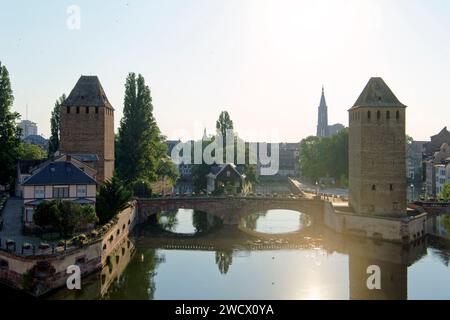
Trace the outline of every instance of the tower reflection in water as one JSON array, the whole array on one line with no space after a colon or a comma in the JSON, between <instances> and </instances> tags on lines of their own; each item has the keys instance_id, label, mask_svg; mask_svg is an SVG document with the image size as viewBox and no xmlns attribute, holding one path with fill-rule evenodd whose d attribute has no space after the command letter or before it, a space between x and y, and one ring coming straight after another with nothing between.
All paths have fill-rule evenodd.
<instances>
[{"instance_id":1,"label":"tower reflection in water","mask_svg":"<svg viewBox=\"0 0 450 320\"><path fill-rule=\"evenodd\" d=\"M182 297L205 298L211 297L228 298L235 295L240 298L239 291L245 291L244 296L255 295L258 299L266 291L273 290L266 298L280 298L297 299L295 295L280 294L277 290L294 291L303 284L293 280L302 278L292 272L301 273L310 270L315 261L304 259L311 250L323 253L324 259L336 254L348 263L348 275L343 267L337 265L332 277L326 276L327 281L335 281L337 285L348 282L348 287L335 294L326 296L341 299L408 299L408 267L415 263L427 252L426 243L420 242L409 246L350 237L343 237L319 225L313 224L297 232L284 235L261 235L241 227L222 227L211 232L203 232L199 234L180 235L163 230L159 231L145 225L136 235L136 250L132 241L125 241L122 246L110 259L100 274L93 275L84 281L83 290L74 292L62 290L51 295L50 299L135 299L142 300L179 298L178 292L184 289ZM367 285L367 280L371 275L368 271L368 266L379 266L381 273L381 290L370 290ZM324 284L319 271L317 280L310 281L303 291L321 287L333 288ZM286 280L284 284L272 283L271 277L275 274L281 274L281 278ZM260 258L266 252L275 259L272 264ZM256 286L253 291L235 278L244 279L249 286ZM228 290L224 296L217 295L224 287ZM332 260L326 264L328 269L334 267ZM316 297L306 294L301 297ZM254 272L244 274L248 269Z\"/></svg>"}]
</instances>

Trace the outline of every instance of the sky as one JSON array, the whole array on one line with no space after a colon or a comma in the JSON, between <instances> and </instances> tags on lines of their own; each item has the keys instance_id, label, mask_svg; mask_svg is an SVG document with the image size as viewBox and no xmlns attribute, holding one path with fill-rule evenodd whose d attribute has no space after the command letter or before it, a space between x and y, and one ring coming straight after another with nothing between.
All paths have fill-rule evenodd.
<instances>
[{"instance_id":1,"label":"sky","mask_svg":"<svg viewBox=\"0 0 450 320\"><path fill-rule=\"evenodd\" d=\"M239 135L249 141L296 142L316 132L317 112L323 84L329 109L329 122L348 124L347 110L353 105L370 77L381 76L402 102L407 105L407 132L417 140L427 140L450 123L450 0L140 0L110 1L102 0L72 1L56 0L32 1L18 0L12 1L0 0L0 62L9 69L15 98L13 109L25 117L28 104L28 119L38 123L39 133L50 136L50 114L56 99L63 93L69 94L80 75L97 75L115 109L116 130L122 116L125 78L129 72L141 73L152 90L155 117L163 134L172 139L200 138L205 127L209 133L214 133L216 120L223 109L229 112Z\"/></svg>"}]
</instances>

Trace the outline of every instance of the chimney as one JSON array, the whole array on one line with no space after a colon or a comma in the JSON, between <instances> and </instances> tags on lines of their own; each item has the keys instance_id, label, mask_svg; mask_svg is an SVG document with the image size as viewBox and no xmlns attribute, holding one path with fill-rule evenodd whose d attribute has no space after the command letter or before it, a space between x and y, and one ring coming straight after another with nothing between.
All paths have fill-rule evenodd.
<instances>
[{"instance_id":1,"label":"chimney","mask_svg":"<svg viewBox=\"0 0 450 320\"><path fill-rule=\"evenodd\" d=\"M72 159L71 155L67 155L66 157L66 161L69 162L73 161L72 160Z\"/></svg>"}]
</instances>

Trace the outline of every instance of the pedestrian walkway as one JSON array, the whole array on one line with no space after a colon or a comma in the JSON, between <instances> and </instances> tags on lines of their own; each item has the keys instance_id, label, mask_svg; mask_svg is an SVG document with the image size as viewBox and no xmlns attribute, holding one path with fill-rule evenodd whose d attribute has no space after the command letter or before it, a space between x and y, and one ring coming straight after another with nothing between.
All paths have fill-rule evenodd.
<instances>
[{"instance_id":1,"label":"pedestrian walkway","mask_svg":"<svg viewBox=\"0 0 450 320\"><path fill-rule=\"evenodd\" d=\"M39 238L33 237L23 236L22 232L23 226L22 214L23 200L18 198L10 198L7 202L2 214L3 218L3 227L0 233L0 238L2 241L2 245L3 247L6 240L12 240L16 242L16 244L30 243L31 244L37 245L41 242Z\"/></svg>"}]
</instances>

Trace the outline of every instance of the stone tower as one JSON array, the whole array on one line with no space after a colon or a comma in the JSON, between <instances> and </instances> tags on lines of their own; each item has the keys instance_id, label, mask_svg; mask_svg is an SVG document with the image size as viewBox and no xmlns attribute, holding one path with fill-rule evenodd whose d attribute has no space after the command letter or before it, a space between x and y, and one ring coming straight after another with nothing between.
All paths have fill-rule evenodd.
<instances>
[{"instance_id":1,"label":"stone tower","mask_svg":"<svg viewBox=\"0 0 450 320\"><path fill-rule=\"evenodd\" d=\"M322 87L322 93L319 107L318 108L318 116L317 133L317 137L327 137L329 136L328 119L328 106L327 108L324 92L324 87Z\"/></svg>"},{"instance_id":2,"label":"stone tower","mask_svg":"<svg viewBox=\"0 0 450 320\"><path fill-rule=\"evenodd\" d=\"M349 111L349 204L357 214L369 214L389 216L398 216L406 214L405 142L405 120L406 106L401 103L381 78L371 78L353 107Z\"/></svg>"},{"instance_id":3,"label":"stone tower","mask_svg":"<svg viewBox=\"0 0 450 320\"><path fill-rule=\"evenodd\" d=\"M97 76L81 76L68 97L61 106L60 115L60 152L66 154L96 155L98 158L94 165L97 172L97 182L100 183L111 178L113 174L114 166L114 110L109 102Z\"/></svg>"}]
</instances>

